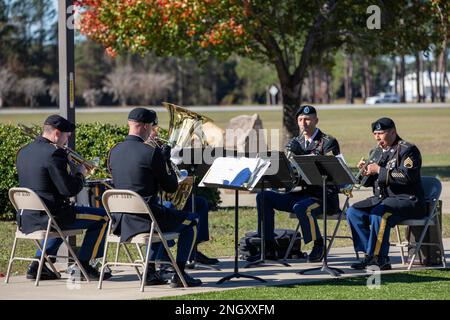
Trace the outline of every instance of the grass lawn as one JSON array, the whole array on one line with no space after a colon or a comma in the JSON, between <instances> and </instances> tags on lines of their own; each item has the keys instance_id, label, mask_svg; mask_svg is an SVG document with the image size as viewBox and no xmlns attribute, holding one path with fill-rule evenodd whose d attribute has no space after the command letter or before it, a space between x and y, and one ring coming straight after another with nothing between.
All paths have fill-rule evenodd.
<instances>
[{"instance_id":1,"label":"grass lawn","mask_svg":"<svg viewBox=\"0 0 450 320\"><path fill-rule=\"evenodd\" d=\"M217 257L234 256L234 209L220 209L209 214L210 235L210 241L199 245L199 249L208 256ZM15 222L2 221L0 224L0 272L6 273L7 265L14 238L14 234L16 226ZM241 208L239 214L239 237L243 237L246 232L256 230L257 214L255 208ZM276 228L285 228L294 229L298 220L290 219L288 214L284 213L277 213L276 220ZM34 244L30 241L24 240L19 240L18 253L23 255L32 256L35 250ZM18 261L14 263L13 270L16 274L23 274L29 262L23 261ZM443 214L444 237L450 237L450 214ZM334 246L339 247L348 246L352 246L351 240L347 239L336 239ZM350 235L350 231L346 222L342 222L340 228L338 235ZM330 235L335 225L335 221L328 221L328 232ZM307 246L303 246L301 250L308 251L311 249L312 243ZM109 251L111 258L115 251L112 247ZM77 239L79 244L81 244L82 237L80 235ZM396 239L393 232L390 239Z\"/></svg>"},{"instance_id":2,"label":"grass lawn","mask_svg":"<svg viewBox=\"0 0 450 320\"><path fill-rule=\"evenodd\" d=\"M229 290L217 292L194 294L164 298L164 300L248 300L256 299L269 300L329 300L333 299L370 300L450 300L450 269L432 270L428 270L382 275L379 289L371 289L367 287L367 277L346 278L310 282L298 285L286 286L275 286Z\"/></svg>"},{"instance_id":3,"label":"grass lawn","mask_svg":"<svg viewBox=\"0 0 450 320\"><path fill-rule=\"evenodd\" d=\"M383 116L391 117L395 120L399 134L406 140L416 144L421 151L423 160L424 173L438 174L442 177L450 177L450 124L450 108L434 108L425 106L421 109L391 108L393 109L323 110L319 112L319 127L324 131L336 137L339 141L341 150L350 166L354 166L362 156L367 157L368 151L375 146L370 130L370 124L376 119ZM77 113L77 122L90 122L98 121L126 125L126 112L120 113ZM0 123L11 123L15 124L21 122L28 124L34 123L40 124L48 114L18 114L16 115L0 115ZM280 111L264 111L264 106L260 106L262 111L258 112L262 120L263 127L267 129L276 129L281 128L282 120L282 115ZM225 129L231 118L241 114L253 114L253 111L231 111L227 112L204 112L203 114L213 119L218 126ZM163 128L168 128L168 112L159 113L160 123Z\"/></svg>"}]
</instances>

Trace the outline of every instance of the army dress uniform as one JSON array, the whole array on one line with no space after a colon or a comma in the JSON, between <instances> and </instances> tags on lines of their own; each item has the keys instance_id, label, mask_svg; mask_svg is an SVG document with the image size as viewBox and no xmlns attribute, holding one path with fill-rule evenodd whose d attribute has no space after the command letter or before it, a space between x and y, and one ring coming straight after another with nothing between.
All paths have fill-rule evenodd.
<instances>
[{"instance_id":1,"label":"army dress uniform","mask_svg":"<svg viewBox=\"0 0 450 320\"><path fill-rule=\"evenodd\" d=\"M90 260L102 257L108 219L104 209L78 206L71 204L69 198L75 196L82 190L84 183L84 176L80 173L72 174L70 171L68 157L66 151L42 136L38 136L34 141L20 149L17 154L16 161L20 187L30 188L38 194L49 210L62 230L75 229L87 229L79 254L80 261L85 264ZM45 212L30 210L21 210L16 216L19 229L26 234L39 230L46 230L49 218ZM73 131L75 127L72 123L57 115L53 115L48 117L45 123L65 132ZM59 247L63 243L61 238L48 239L46 253L50 255L56 255ZM36 258L41 256L40 249L36 253Z\"/></svg>"},{"instance_id":2,"label":"army dress uniform","mask_svg":"<svg viewBox=\"0 0 450 320\"><path fill-rule=\"evenodd\" d=\"M177 178L171 167L167 164L167 160L163 155L161 149L153 147L145 143L141 137L133 135L128 135L123 142L118 143L109 151L108 166L113 178L115 188L131 190L139 194L147 201L162 232L175 232L179 233L176 262L183 271L197 237L198 214L168 208L160 204L157 192L161 189L170 193L176 192L178 185ZM137 234L150 231L150 222L147 216L127 214L113 214L113 233L120 236L122 242L126 241ZM156 117L156 113L152 119L147 119L149 110L141 108L135 108L130 112L129 119L150 124ZM158 244L152 247L152 261L160 254L158 248L163 247Z\"/></svg>"},{"instance_id":3,"label":"army dress uniform","mask_svg":"<svg viewBox=\"0 0 450 320\"><path fill-rule=\"evenodd\" d=\"M270 247L270 241L273 241L275 236L274 231L275 225L274 221L275 209L282 211L295 213L299 219L305 244L314 241L316 245L323 246L323 241L317 221L317 216L322 215L322 186L317 186L303 185L302 191L280 193L273 191L267 191L259 192L256 198L258 214L258 234L261 234L261 225L262 213L264 211L265 237ZM317 127L310 141L306 141L303 135L292 138L287 145L287 149L297 155L336 155L340 154L339 142L333 137L322 132ZM327 214L336 214L339 209L339 205L338 188L330 185L327 189ZM316 113L315 109L310 106L302 106L297 113L297 118L302 114L309 114ZM264 198L264 208L263 205L263 196ZM311 254L311 258L315 255Z\"/></svg>"},{"instance_id":4,"label":"army dress uniform","mask_svg":"<svg viewBox=\"0 0 450 320\"><path fill-rule=\"evenodd\" d=\"M355 250L365 252L368 257L378 257L388 263L389 241L390 229L398 223L406 219L422 218L426 214L424 194L422 189L420 172L422 161L419 149L414 145L403 140L398 135L392 146L385 150L380 150L382 154L378 164L380 168L379 174L369 176L364 186L368 187L373 186L373 196L352 205L347 212L347 219L351 229ZM390 128L378 125L378 128ZM382 117L381 124L386 119ZM376 121L373 126L377 125Z\"/></svg>"}]
</instances>

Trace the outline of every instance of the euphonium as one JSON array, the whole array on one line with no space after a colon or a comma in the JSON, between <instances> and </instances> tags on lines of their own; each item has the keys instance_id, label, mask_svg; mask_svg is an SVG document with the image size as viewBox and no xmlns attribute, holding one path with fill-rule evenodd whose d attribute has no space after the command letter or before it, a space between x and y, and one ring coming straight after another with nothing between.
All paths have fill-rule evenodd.
<instances>
[{"instance_id":1,"label":"euphonium","mask_svg":"<svg viewBox=\"0 0 450 320\"><path fill-rule=\"evenodd\" d=\"M207 117L173 104L164 102L163 105L168 110L170 119L168 133L170 138L166 142L171 148L180 150L190 145L194 138L197 137L202 146L206 146L206 141L203 134L202 124L208 122L213 122L213 120ZM174 193L170 193L162 192L162 198L163 200L172 202L176 209L182 210L186 203L192 191L195 182L188 174L186 170L179 170L172 158L171 160L172 166L177 176L178 180L180 180L178 190Z\"/></svg>"}]
</instances>

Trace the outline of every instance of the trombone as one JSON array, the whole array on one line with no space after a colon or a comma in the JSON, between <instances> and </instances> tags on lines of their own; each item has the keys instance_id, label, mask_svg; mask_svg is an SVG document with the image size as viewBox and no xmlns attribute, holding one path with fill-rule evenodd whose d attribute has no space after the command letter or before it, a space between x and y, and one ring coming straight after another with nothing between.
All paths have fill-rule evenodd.
<instances>
[{"instance_id":1,"label":"trombone","mask_svg":"<svg viewBox=\"0 0 450 320\"><path fill-rule=\"evenodd\" d=\"M72 149L67 146L63 145L57 145L64 149L68 155L68 159L76 166L84 165L88 172L88 176L93 174L94 170L100 170L99 165L93 161L88 160L84 158L78 153ZM23 124L19 123L18 126L24 134L33 139L40 135L36 130ZM102 181L105 186L111 189L114 188L106 182Z\"/></svg>"}]
</instances>

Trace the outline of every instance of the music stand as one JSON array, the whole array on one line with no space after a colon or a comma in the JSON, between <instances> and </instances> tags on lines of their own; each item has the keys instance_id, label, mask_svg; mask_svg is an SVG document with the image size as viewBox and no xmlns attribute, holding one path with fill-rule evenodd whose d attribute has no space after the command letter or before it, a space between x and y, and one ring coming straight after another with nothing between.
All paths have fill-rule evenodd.
<instances>
[{"instance_id":1,"label":"music stand","mask_svg":"<svg viewBox=\"0 0 450 320\"><path fill-rule=\"evenodd\" d=\"M196 209L195 200L197 194L197 190L196 179L198 176L202 177L209 169L211 165L205 162L203 156L205 151L205 147L189 147L180 150L180 156L183 161L179 166L178 164L179 169L183 169L187 170L189 174L193 179L193 186L191 196L191 212L195 213ZM196 257L196 252L194 252L194 263L189 267L195 268L197 264L203 267L219 271L222 269L212 265L208 265L197 262ZM214 158L222 151L220 148L214 148L210 151ZM195 245L195 250L197 247Z\"/></svg>"},{"instance_id":2,"label":"music stand","mask_svg":"<svg viewBox=\"0 0 450 320\"><path fill-rule=\"evenodd\" d=\"M289 267L291 266L284 261L276 260L266 259L265 252L265 220L264 207L265 201L264 188L275 188L279 189L283 188L288 189L292 187L292 181L289 161L283 152L273 151L267 154L271 162L272 167L274 163L279 166L277 172L269 172L263 176L255 187L260 189L262 193L262 201L261 224L261 245L260 243L261 258L256 261L248 263L245 268L260 266L267 264L272 264L277 263Z\"/></svg>"},{"instance_id":3,"label":"music stand","mask_svg":"<svg viewBox=\"0 0 450 320\"><path fill-rule=\"evenodd\" d=\"M235 172L227 179L219 174L210 180L208 178L216 172L224 169L227 174L231 168L235 169L236 163L231 161L227 165L227 161L221 161L221 163L215 166L216 161L211 167L209 171L202 180L202 184L207 187L215 187L223 189L228 189L235 190L235 231L234 235L235 241L234 246L235 252L234 269L233 273L220 279L216 284L220 284L233 278L247 278L257 280L263 282L267 281L255 276L240 273L238 267L238 258L239 254L238 247L239 240L238 235L239 222L238 218L239 198L239 190L246 190L244 191L252 190L259 181L255 179L260 179L267 169L269 164L263 161L258 168L259 160L252 172L249 167L243 168L238 167L239 172ZM250 177L244 178L249 173L246 171L251 171ZM227 157L223 157L222 160L227 159ZM240 175L244 172L245 176ZM241 160L236 159L238 163ZM240 180L243 178L248 180ZM253 180L251 180L253 175Z\"/></svg>"},{"instance_id":4,"label":"music stand","mask_svg":"<svg viewBox=\"0 0 450 320\"><path fill-rule=\"evenodd\" d=\"M350 170L345 164L342 159L332 156L294 156L293 158L299 164L301 177L308 185L321 185L323 193L322 205L323 213L323 237L325 245L323 263L321 267L311 268L300 271L299 274L304 274L307 272L319 270L322 272L326 272L335 277L339 276L343 271L337 268L331 267L328 266L327 257L327 226L326 203L327 185L355 184L356 180Z\"/></svg>"}]
</instances>

